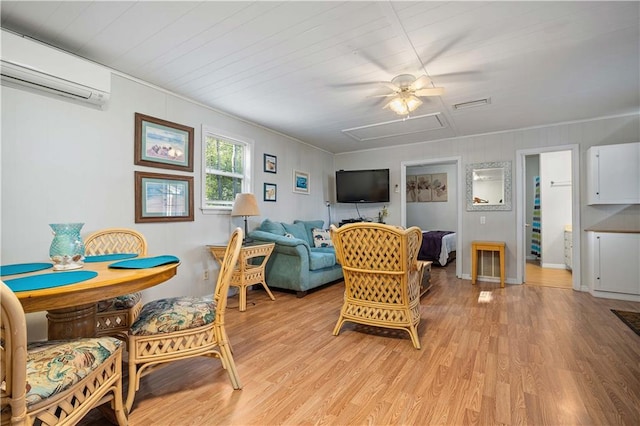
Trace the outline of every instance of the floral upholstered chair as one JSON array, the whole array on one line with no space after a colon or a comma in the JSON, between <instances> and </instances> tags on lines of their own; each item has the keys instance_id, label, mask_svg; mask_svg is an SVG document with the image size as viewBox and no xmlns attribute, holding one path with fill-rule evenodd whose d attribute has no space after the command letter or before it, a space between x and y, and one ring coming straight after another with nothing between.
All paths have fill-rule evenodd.
<instances>
[{"instance_id":1,"label":"floral upholstered chair","mask_svg":"<svg viewBox=\"0 0 640 426\"><path fill-rule=\"evenodd\" d=\"M404 330L408 332L415 348L420 350L420 342L417 329L420 321L420 287L424 265L428 262L417 261L417 255L421 246L422 234L420 228L414 227L405 230L399 227L389 225L363 222L345 225L339 228L332 225L330 230L338 261L343 267L345 290L343 305L333 333L336 337L345 321L373 326Z\"/></svg>"},{"instance_id":2,"label":"floral upholstered chair","mask_svg":"<svg viewBox=\"0 0 640 426\"><path fill-rule=\"evenodd\" d=\"M130 328L128 348L129 382L126 404L127 411L131 412L136 393L139 389L141 377L152 372L162 364L198 356L207 356L219 358L231 381L234 389L240 389L241 385L233 358L225 327L225 313L227 302L227 295L232 275L240 253L243 236L242 228L236 228L232 234L223 259L221 263L213 299L205 297L179 297L156 300L144 305L140 314Z\"/></svg>"},{"instance_id":3,"label":"floral upholstered chair","mask_svg":"<svg viewBox=\"0 0 640 426\"><path fill-rule=\"evenodd\" d=\"M96 336L112 335L126 342L128 329L135 319L142 307L141 292L137 292L99 301L96 307ZM131 253L146 257L147 253L147 242L142 234L134 230L122 228L110 228L90 234L85 240L85 256Z\"/></svg>"},{"instance_id":4,"label":"floral upholstered chair","mask_svg":"<svg viewBox=\"0 0 640 426\"><path fill-rule=\"evenodd\" d=\"M23 425L41 424L46 425L74 425L93 408L110 400L119 426L125 426L127 422L122 396L122 341L112 337L90 338L65 341L49 341L27 344L27 335L25 314L17 297L6 284L0 283L1 329L0 348L0 424Z\"/></svg>"}]
</instances>

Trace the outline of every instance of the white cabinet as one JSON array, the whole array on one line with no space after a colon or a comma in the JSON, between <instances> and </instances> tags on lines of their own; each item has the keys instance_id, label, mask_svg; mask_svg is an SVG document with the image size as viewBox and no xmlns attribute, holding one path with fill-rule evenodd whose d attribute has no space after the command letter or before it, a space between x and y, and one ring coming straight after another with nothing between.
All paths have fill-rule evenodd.
<instances>
[{"instance_id":1,"label":"white cabinet","mask_svg":"<svg viewBox=\"0 0 640 426\"><path fill-rule=\"evenodd\" d=\"M616 233L592 232L593 236L594 289L599 291L640 295L640 233Z\"/></svg>"},{"instance_id":2,"label":"white cabinet","mask_svg":"<svg viewBox=\"0 0 640 426\"><path fill-rule=\"evenodd\" d=\"M588 204L640 204L640 142L633 143L599 146L593 146L587 150L587 187L588 191L587 198Z\"/></svg>"}]
</instances>

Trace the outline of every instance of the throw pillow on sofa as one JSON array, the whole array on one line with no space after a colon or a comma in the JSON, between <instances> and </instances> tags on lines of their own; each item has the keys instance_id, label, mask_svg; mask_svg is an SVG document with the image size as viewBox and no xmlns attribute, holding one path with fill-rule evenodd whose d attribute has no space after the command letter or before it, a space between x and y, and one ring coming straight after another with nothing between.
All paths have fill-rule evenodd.
<instances>
[{"instance_id":1,"label":"throw pillow on sofa","mask_svg":"<svg viewBox=\"0 0 640 426\"><path fill-rule=\"evenodd\" d=\"M307 235L306 239L311 247L314 243L314 240L312 230L317 228L322 230L324 226L324 220L312 220L308 221L298 220L294 220L294 224L301 224L304 226Z\"/></svg>"},{"instance_id":2,"label":"throw pillow on sofa","mask_svg":"<svg viewBox=\"0 0 640 426\"><path fill-rule=\"evenodd\" d=\"M314 228L312 231L314 247L318 248L321 247L333 247L333 243L331 239L330 232L329 230Z\"/></svg>"},{"instance_id":3,"label":"throw pillow on sofa","mask_svg":"<svg viewBox=\"0 0 640 426\"><path fill-rule=\"evenodd\" d=\"M309 239L308 239L305 227L299 223L292 224L284 223L282 225L284 228L286 233L292 234L294 237L310 243Z\"/></svg>"},{"instance_id":4,"label":"throw pillow on sofa","mask_svg":"<svg viewBox=\"0 0 640 426\"><path fill-rule=\"evenodd\" d=\"M284 226L279 222L274 222L267 218L261 224L259 229L274 234L284 236L286 232Z\"/></svg>"}]
</instances>

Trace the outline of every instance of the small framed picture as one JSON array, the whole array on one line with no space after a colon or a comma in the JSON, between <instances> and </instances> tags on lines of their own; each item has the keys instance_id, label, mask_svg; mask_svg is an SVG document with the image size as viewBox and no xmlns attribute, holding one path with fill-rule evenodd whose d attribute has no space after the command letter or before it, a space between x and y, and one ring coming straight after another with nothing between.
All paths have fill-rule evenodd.
<instances>
[{"instance_id":1,"label":"small framed picture","mask_svg":"<svg viewBox=\"0 0 640 426\"><path fill-rule=\"evenodd\" d=\"M264 172L271 173L277 173L277 157L273 155L267 154L265 152L264 157Z\"/></svg>"},{"instance_id":2,"label":"small framed picture","mask_svg":"<svg viewBox=\"0 0 640 426\"><path fill-rule=\"evenodd\" d=\"M296 170L294 170L293 175L293 192L303 194L310 194L310 184L309 173Z\"/></svg>"},{"instance_id":3,"label":"small framed picture","mask_svg":"<svg viewBox=\"0 0 640 426\"><path fill-rule=\"evenodd\" d=\"M193 171L194 128L145 115L135 112L135 131L134 138L135 142L134 159L134 164L138 165L170 169L191 172Z\"/></svg>"},{"instance_id":4,"label":"small framed picture","mask_svg":"<svg viewBox=\"0 0 640 426\"><path fill-rule=\"evenodd\" d=\"M186 176L141 172L135 171L135 223L158 222L194 221L194 199L193 176Z\"/></svg>"},{"instance_id":5,"label":"small framed picture","mask_svg":"<svg viewBox=\"0 0 640 426\"><path fill-rule=\"evenodd\" d=\"M264 183L264 201L275 202L277 201L277 186L276 184L268 183Z\"/></svg>"}]
</instances>

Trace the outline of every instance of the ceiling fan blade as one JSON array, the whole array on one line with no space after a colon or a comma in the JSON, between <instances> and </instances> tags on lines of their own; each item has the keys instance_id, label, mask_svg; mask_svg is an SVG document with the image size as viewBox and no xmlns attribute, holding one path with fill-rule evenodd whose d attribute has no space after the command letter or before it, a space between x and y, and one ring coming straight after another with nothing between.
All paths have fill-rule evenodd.
<instances>
[{"instance_id":1,"label":"ceiling fan blade","mask_svg":"<svg viewBox=\"0 0 640 426\"><path fill-rule=\"evenodd\" d=\"M371 95L367 97L369 98L382 98L396 96L398 95L395 93L389 93L391 94L379 95Z\"/></svg>"},{"instance_id":2,"label":"ceiling fan blade","mask_svg":"<svg viewBox=\"0 0 640 426\"><path fill-rule=\"evenodd\" d=\"M388 82L380 81L368 81L366 82L365 82L343 83L330 85L329 87L336 88L349 88L369 86L382 84L386 84Z\"/></svg>"},{"instance_id":3,"label":"ceiling fan blade","mask_svg":"<svg viewBox=\"0 0 640 426\"><path fill-rule=\"evenodd\" d=\"M391 90L395 92L400 92L401 90L402 89L398 86L390 82L381 82L381 84L382 84Z\"/></svg>"},{"instance_id":4,"label":"ceiling fan blade","mask_svg":"<svg viewBox=\"0 0 640 426\"><path fill-rule=\"evenodd\" d=\"M445 92L444 88L440 87L435 87L437 88L426 88L415 91L415 95L418 96L442 96Z\"/></svg>"},{"instance_id":5,"label":"ceiling fan blade","mask_svg":"<svg viewBox=\"0 0 640 426\"><path fill-rule=\"evenodd\" d=\"M438 58L449 51L451 48L460 43L466 36L457 36L442 47L428 58L423 59L423 63L425 68L427 67Z\"/></svg>"},{"instance_id":6,"label":"ceiling fan blade","mask_svg":"<svg viewBox=\"0 0 640 426\"><path fill-rule=\"evenodd\" d=\"M410 89L413 90L419 90L425 87L431 83L431 79L425 75L423 75L418 78L410 85Z\"/></svg>"},{"instance_id":7,"label":"ceiling fan blade","mask_svg":"<svg viewBox=\"0 0 640 426\"><path fill-rule=\"evenodd\" d=\"M478 70L470 70L468 71L464 71L445 73L434 75L432 75L432 80L438 80L445 79L453 77L475 77L483 74L483 72Z\"/></svg>"}]
</instances>

